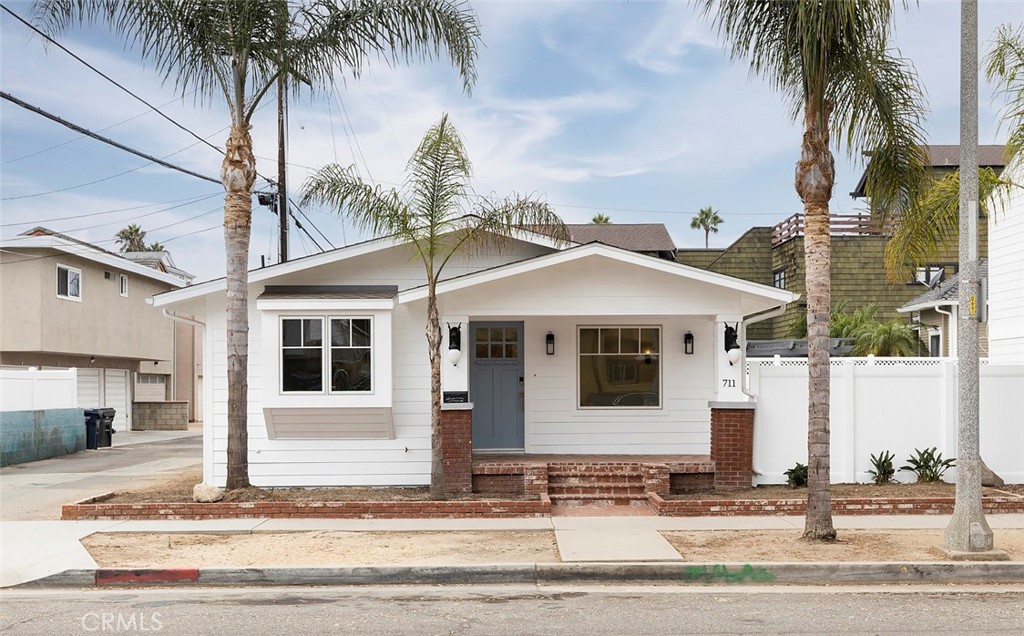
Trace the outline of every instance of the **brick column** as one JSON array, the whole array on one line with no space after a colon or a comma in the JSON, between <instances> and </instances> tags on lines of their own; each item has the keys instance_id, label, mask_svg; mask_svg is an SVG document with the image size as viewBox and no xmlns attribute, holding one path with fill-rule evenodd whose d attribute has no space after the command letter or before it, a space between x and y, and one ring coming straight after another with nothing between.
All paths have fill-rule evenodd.
<instances>
[{"instance_id":1,"label":"brick column","mask_svg":"<svg viewBox=\"0 0 1024 636\"><path fill-rule=\"evenodd\" d=\"M670 476L668 464L643 464L642 467L645 486L647 493L666 494L670 493Z\"/></svg>"},{"instance_id":2,"label":"brick column","mask_svg":"<svg viewBox=\"0 0 1024 636\"><path fill-rule=\"evenodd\" d=\"M539 497L548 492L548 468L547 463L542 463L538 464L528 464L524 466L524 495Z\"/></svg>"},{"instance_id":3,"label":"brick column","mask_svg":"<svg viewBox=\"0 0 1024 636\"><path fill-rule=\"evenodd\" d=\"M756 402L711 402L711 458L715 466L714 483L715 489L748 488L753 485L753 432Z\"/></svg>"},{"instance_id":4,"label":"brick column","mask_svg":"<svg viewBox=\"0 0 1024 636\"><path fill-rule=\"evenodd\" d=\"M445 494L472 493L472 404L443 404L441 415L441 442L445 481Z\"/></svg>"}]
</instances>

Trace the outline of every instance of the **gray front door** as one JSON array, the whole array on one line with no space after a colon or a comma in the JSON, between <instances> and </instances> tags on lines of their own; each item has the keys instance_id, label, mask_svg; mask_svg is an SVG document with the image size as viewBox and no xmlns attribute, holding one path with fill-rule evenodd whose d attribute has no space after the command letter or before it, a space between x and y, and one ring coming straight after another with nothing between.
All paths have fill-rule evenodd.
<instances>
[{"instance_id":1,"label":"gray front door","mask_svg":"<svg viewBox=\"0 0 1024 636\"><path fill-rule=\"evenodd\" d=\"M471 375L470 380L470 397L473 404L473 448L480 450L522 450L524 446L524 416L522 322L472 322L470 326Z\"/></svg>"}]
</instances>

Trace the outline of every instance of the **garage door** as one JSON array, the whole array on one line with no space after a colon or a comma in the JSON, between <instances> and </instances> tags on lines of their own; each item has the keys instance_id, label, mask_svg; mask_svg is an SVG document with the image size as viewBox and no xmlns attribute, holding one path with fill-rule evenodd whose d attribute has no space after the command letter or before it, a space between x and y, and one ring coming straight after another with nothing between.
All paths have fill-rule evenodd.
<instances>
[{"instance_id":1,"label":"garage door","mask_svg":"<svg viewBox=\"0 0 1024 636\"><path fill-rule=\"evenodd\" d=\"M82 408L109 407L115 409L116 413L114 422L115 430L129 430L130 408L129 372L125 370L113 369L78 368L77 373L78 382L77 387L78 406Z\"/></svg>"},{"instance_id":2,"label":"garage door","mask_svg":"<svg viewBox=\"0 0 1024 636\"><path fill-rule=\"evenodd\" d=\"M166 401L166 380L167 376L159 374L138 374L135 389L135 401L139 402Z\"/></svg>"},{"instance_id":3,"label":"garage door","mask_svg":"<svg viewBox=\"0 0 1024 636\"><path fill-rule=\"evenodd\" d=\"M103 386L104 398L104 406L114 408L116 412L114 423L115 430L122 431L128 430L128 426L130 413L129 408L129 383L128 371L116 369L105 369Z\"/></svg>"},{"instance_id":4,"label":"garage door","mask_svg":"<svg viewBox=\"0 0 1024 636\"><path fill-rule=\"evenodd\" d=\"M102 406L101 383L101 369L79 368L77 371L77 390L78 406L84 409Z\"/></svg>"}]
</instances>

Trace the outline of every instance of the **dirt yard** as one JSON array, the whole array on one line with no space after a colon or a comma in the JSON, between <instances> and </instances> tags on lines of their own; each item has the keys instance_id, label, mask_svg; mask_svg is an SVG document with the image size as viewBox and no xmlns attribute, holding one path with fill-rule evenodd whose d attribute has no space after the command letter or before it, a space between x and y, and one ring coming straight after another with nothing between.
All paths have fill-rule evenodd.
<instances>
[{"instance_id":1,"label":"dirt yard","mask_svg":"<svg viewBox=\"0 0 1024 636\"><path fill-rule=\"evenodd\" d=\"M269 489L253 488L230 491L225 494L224 501L248 502L259 501L394 501L429 500L429 490L425 487L332 487L328 488L277 488ZM117 492L103 503L169 503L192 502L192 488L203 480L201 471L188 471L175 476L160 484ZM832 484L832 498L855 497L891 498L896 497L954 497L955 485L946 483L914 484L893 483L885 485L861 484ZM664 496L665 499L720 499L724 500L747 499L806 499L807 489L779 485L722 491L704 489ZM1024 496L1024 485L1010 485L1000 489L986 488L982 492L987 496ZM468 498L515 499L516 495L490 496L469 494Z\"/></svg>"},{"instance_id":2,"label":"dirt yard","mask_svg":"<svg viewBox=\"0 0 1024 636\"><path fill-rule=\"evenodd\" d=\"M946 560L940 548L943 542L943 530L839 530L839 538L835 543L827 544L804 541L796 531L755 531L712 530L708 531L668 531L661 533L680 553L684 560L698 562L786 562L819 561L824 562L847 561L923 561ZM1013 561L1024 561L1024 529L1000 529L995 531L995 547L1007 552Z\"/></svg>"},{"instance_id":3,"label":"dirt yard","mask_svg":"<svg viewBox=\"0 0 1024 636\"><path fill-rule=\"evenodd\" d=\"M173 567L330 566L364 564L392 564L415 565L526 563L560 561L552 531L384 532L313 531L307 532L240 534L184 534L110 533L94 534L81 541L101 567Z\"/></svg>"},{"instance_id":4,"label":"dirt yard","mask_svg":"<svg viewBox=\"0 0 1024 636\"><path fill-rule=\"evenodd\" d=\"M105 533L92 535L81 541L101 567L261 567L375 565L401 564L416 565L559 562L559 555L553 533L545 531L378 532L315 531L311 532L236 534L187 534ZM687 562L896 561L933 561L946 559L939 548L942 543L942 530L842 530L835 544L819 544L802 541L798 531L667 531L662 533ZM1007 552L1014 561L1024 561L1024 529L995 531L996 547Z\"/></svg>"}]
</instances>

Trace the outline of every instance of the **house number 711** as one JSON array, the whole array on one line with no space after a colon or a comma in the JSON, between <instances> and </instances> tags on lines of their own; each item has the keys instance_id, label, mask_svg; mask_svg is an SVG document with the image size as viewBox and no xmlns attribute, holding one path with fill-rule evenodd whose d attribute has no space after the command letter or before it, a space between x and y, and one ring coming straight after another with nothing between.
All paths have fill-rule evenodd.
<instances>
[{"instance_id":1,"label":"house number 711","mask_svg":"<svg viewBox=\"0 0 1024 636\"><path fill-rule=\"evenodd\" d=\"M734 379L724 379L722 380L723 384L723 387L729 387L734 388L736 385L736 380Z\"/></svg>"}]
</instances>

